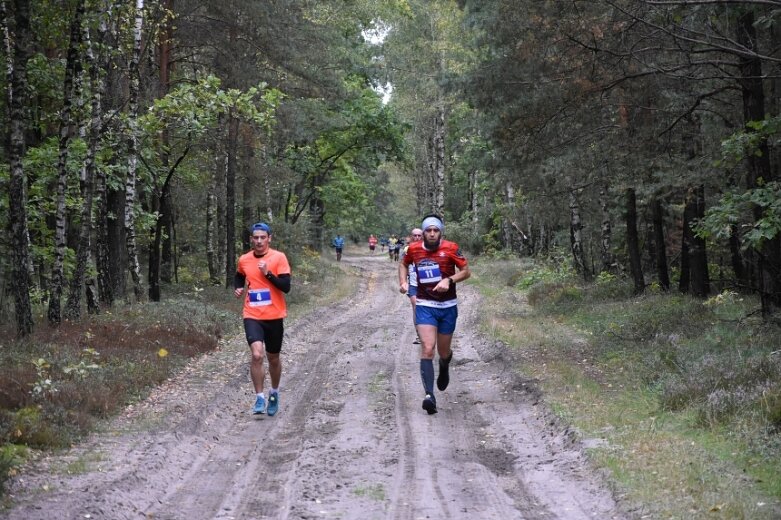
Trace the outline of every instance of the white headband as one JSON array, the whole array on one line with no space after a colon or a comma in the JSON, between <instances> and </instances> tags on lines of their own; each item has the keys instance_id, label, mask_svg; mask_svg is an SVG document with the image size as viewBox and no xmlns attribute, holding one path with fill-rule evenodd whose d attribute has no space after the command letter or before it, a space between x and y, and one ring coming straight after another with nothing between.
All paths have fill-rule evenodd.
<instances>
[{"instance_id":1,"label":"white headband","mask_svg":"<svg viewBox=\"0 0 781 520\"><path fill-rule=\"evenodd\" d=\"M440 232L444 232L444 225L442 221L434 216L431 216L424 219L421 226L424 231L429 227L434 226L438 228Z\"/></svg>"}]
</instances>

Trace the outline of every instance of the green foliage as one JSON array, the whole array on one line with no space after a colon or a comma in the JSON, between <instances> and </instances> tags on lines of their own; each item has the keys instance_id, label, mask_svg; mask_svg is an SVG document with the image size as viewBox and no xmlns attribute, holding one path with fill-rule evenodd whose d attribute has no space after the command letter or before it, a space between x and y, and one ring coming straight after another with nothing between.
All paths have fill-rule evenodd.
<instances>
[{"instance_id":1,"label":"green foliage","mask_svg":"<svg viewBox=\"0 0 781 520\"><path fill-rule=\"evenodd\" d=\"M565 259L560 252L552 251L548 259L538 262L519 279L516 285L519 289L528 289L539 284L558 284L565 281L574 279L576 274L569 263L565 261Z\"/></svg>"},{"instance_id":2,"label":"green foliage","mask_svg":"<svg viewBox=\"0 0 781 520\"><path fill-rule=\"evenodd\" d=\"M222 90L220 79L212 74L194 83L184 83L168 93L165 97L155 100L149 112L139 118L139 123L150 140L154 140L164 128L170 131L174 130L184 136L193 139L203 135L209 130L214 128L220 115L231 114L256 124L268 133L273 126L275 112L284 96L278 89L269 88L264 83L243 91L236 89Z\"/></svg>"},{"instance_id":3,"label":"green foliage","mask_svg":"<svg viewBox=\"0 0 781 520\"><path fill-rule=\"evenodd\" d=\"M26 446L22 446L15 444L4 444L0 446L0 498L5 494L5 485L9 478L16 474L16 468L23 463L28 456L28 450ZM4 423L3 411L0 409L0 431L6 431L6 426ZM0 439L0 441L5 442L5 439Z\"/></svg>"},{"instance_id":4,"label":"green foliage","mask_svg":"<svg viewBox=\"0 0 781 520\"><path fill-rule=\"evenodd\" d=\"M717 204L709 208L706 212L706 216L694 228L699 235L711 239L728 239L733 231L733 227L739 228L741 241L744 248L760 248L765 241L775 238L781 231L781 183L773 181L743 192L731 192L724 195ZM761 213L761 218L753 219L752 213L757 207Z\"/></svg>"}]
</instances>

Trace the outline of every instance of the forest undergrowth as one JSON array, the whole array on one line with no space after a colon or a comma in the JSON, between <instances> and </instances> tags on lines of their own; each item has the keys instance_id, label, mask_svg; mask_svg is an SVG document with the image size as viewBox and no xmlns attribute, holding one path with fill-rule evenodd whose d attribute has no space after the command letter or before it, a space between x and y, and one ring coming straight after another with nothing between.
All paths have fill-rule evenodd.
<instances>
[{"instance_id":1,"label":"forest undergrowth","mask_svg":"<svg viewBox=\"0 0 781 520\"><path fill-rule=\"evenodd\" d=\"M472 280L484 296L484 331L515 349L521 362L515 368L539 384L548 405L567 423L576 429L593 462L608 473L616 492L642 518L778 518L781 512L781 360L777 339L781 334L778 321L761 319L758 299L727 291L703 301L650 286L644 295L633 296L631 283L619 276L601 275L594 283L584 284L567 268L525 260L480 258L474 263Z\"/></svg>"},{"instance_id":2,"label":"forest undergrowth","mask_svg":"<svg viewBox=\"0 0 781 520\"><path fill-rule=\"evenodd\" d=\"M65 322L55 328L45 325L45 304L38 307L38 327L33 334L21 340L5 339L0 342L0 499L4 494L4 485L26 461L48 452L69 447L95 428L101 420L111 417L128 405L143 399L148 392L183 368L191 358L219 348L222 340L241 333L241 305L230 289L195 283L167 288L162 302L121 305L75 322ZM320 258L318 254L304 252L296 261L294 288L288 296L291 321L316 305L344 298L352 289L346 269ZM2 338L14 338L10 319L2 333Z\"/></svg>"}]
</instances>

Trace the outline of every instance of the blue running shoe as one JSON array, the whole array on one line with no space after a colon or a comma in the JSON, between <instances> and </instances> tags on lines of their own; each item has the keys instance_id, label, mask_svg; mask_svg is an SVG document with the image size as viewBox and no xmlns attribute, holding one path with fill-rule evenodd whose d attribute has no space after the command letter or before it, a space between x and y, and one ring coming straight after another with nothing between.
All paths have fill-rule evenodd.
<instances>
[{"instance_id":1,"label":"blue running shoe","mask_svg":"<svg viewBox=\"0 0 781 520\"><path fill-rule=\"evenodd\" d=\"M253 414L257 415L266 413L266 402L263 396L257 396L257 398L253 410Z\"/></svg>"},{"instance_id":2,"label":"blue running shoe","mask_svg":"<svg viewBox=\"0 0 781 520\"><path fill-rule=\"evenodd\" d=\"M267 413L269 416L273 416L277 413L279 405L279 393L273 393L269 395L268 402Z\"/></svg>"},{"instance_id":3,"label":"blue running shoe","mask_svg":"<svg viewBox=\"0 0 781 520\"><path fill-rule=\"evenodd\" d=\"M435 398L431 394L426 394L422 404L422 408L430 415L437 413L437 410Z\"/></svg>"}]
</instances>

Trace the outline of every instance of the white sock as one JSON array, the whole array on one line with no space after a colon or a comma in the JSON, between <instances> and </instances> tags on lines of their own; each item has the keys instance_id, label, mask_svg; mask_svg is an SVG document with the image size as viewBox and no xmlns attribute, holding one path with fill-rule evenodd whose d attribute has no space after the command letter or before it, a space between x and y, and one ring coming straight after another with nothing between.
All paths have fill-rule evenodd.
<instances>
[{"instance_id":1,"label":"white sock","mask_svg":"<svg viewBox=\"0 0 781 520\"><path fill-rule=\"evenodd\" d=\"M265 396L263 392L259 392L261 393L257 393L257 397L264 398L265 400Z\"/></svg>"},{"instance_id":2,"label":"white sock","mask_svg":"<svg viewBox=\"0 0 781 520\"><path fill-rule=\"evenodd\" d=\"M274 394L278 394L279 390L278 388L273 388L271 389L270 390L270 395Z\"/></svg>"}]
</instances>

